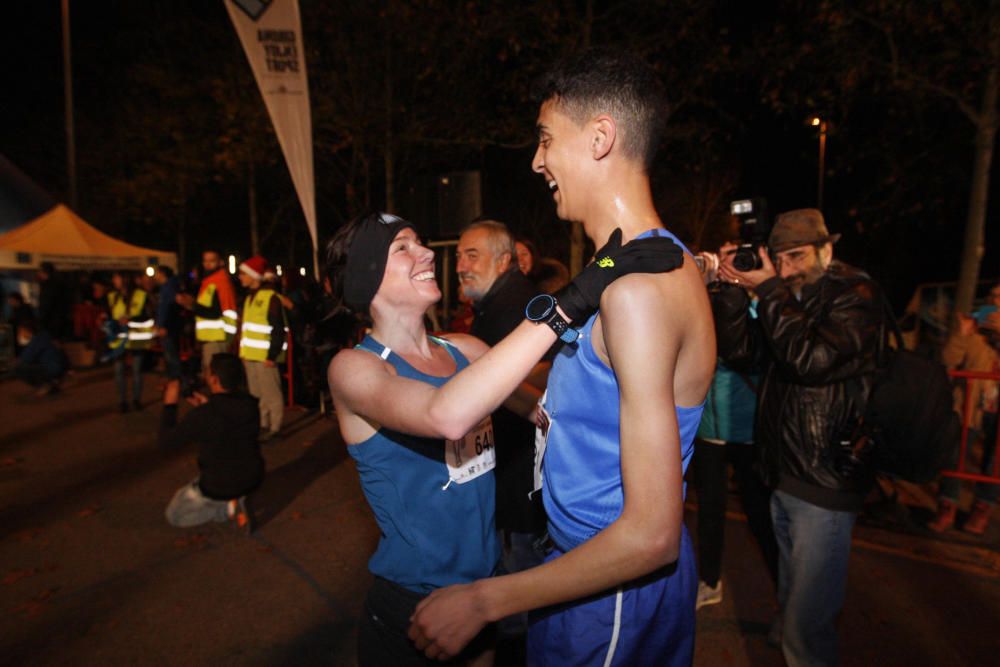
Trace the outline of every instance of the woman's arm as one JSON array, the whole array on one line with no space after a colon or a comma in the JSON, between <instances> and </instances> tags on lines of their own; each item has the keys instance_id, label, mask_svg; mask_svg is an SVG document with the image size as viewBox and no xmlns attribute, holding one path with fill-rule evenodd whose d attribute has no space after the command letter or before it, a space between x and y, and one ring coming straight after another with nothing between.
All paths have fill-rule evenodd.
<instances>
[{"instance_id":1,"label":"woman's arm","mask_svg":"<svg viewBox=\"0 0 1000 667\"><path fill-rule=\"evenodd\" d=\"M557 337L550 327L525 321L495 347L489 350L439 388L394 374L377 356L365 351L351 349L341 351L331 362L328 372L330 388L335 399L352 413L391 429L425 437L460 438L507 399L534 367Z\"/></svg>"}]
</instances>

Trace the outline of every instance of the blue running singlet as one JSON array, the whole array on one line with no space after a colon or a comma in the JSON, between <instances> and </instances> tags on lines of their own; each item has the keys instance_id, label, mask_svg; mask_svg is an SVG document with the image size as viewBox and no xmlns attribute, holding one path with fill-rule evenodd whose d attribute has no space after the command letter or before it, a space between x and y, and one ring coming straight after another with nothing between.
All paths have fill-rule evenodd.
<instances>
[{"instance_id":1,"label":"blue running singlet","mask_svg":"<svg viewBox=\"0 0 1000 667\"><path fill-rule=\"evenodd\" d=\"M580 545L617 520L624 506L620 462L620 400L616 375L596 354L591 340L597 312L587 320L575 345L565 345L554 361L542 407L548 422L542 466L542 487L550 537L558 549L550 559ZM592 665L690 664L693 649L694 611L697 577L690 539L682 523L681 549L678 561L667 568L597 596L538 613L529 631L529 665ZM683 470L687 470L704 404L692 407L664 406L677 412ZM667 236L680 243L670 232L657 228L639 236Z\"/></svg>"},{"instance_id":2,"label":"blue running singlet","mask_svg":"<svg viewBox=\"0 0 1000 667\"><path fill-rule=\"evenodd\" d=\"M381 539L369 563L371 572L415 592L428 593L437 588L457 583L466 583L493 575L500 553L494 522L495 518L492 429L488 418L460 442L417 437L382 428L365 441L346 447L356 462L363 490L381 531ZM443 385L450 377L430 376L415 369L401 357L367 335L358 347L380 356L393 366L399 375L437 386ZM468 362L458 349L446 341L431 337L434 343L445 347L457 364L457 372L468 366ZM475 448L486 449L477 456ZM460 447L465 442L469 455Z\"/></svg>"}]
</instances>

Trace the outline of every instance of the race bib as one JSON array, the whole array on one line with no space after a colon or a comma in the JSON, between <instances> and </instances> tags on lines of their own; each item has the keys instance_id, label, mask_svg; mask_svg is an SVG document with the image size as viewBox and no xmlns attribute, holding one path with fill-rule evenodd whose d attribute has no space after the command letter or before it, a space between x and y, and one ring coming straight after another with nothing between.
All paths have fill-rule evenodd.
<instances>
[{"instance_id":1,"label":"race bib","mask_svg":"<svg viewBox=\"0 0 1000 667\"><path fill-rule=\"evenodd\" d=\"M445 440L446 454L446 460L449 476L449 483L463 484L476 478L495 468L496 462L494 444L494 437L491 418L488 416L460 440Z\"/></svg>"},{"instance_id":2,"label":"race bib","mask_svg":"<svg viewBox=\"0 0 1000 667\"><path fill-rule=\"evenodd\" d=\"M547 395L547 389L539 401L535 435L534 470L534 474L533 489L530 495L538 492L542 486L542 464L547 443L547 439L550 423L550 416L544 407L545 400Z\"/></svg>"}]
</instances>

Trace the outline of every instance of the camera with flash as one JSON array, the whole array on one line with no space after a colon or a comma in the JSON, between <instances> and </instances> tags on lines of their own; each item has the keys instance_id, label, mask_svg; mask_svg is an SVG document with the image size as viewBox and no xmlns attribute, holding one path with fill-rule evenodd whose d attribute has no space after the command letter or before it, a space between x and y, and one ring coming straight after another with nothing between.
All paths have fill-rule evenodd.
<instances>
[{"instance_id":1,"label":"camera with flash","mask_svg":"<svg viewBox=\"0 0 1000 667\"><path fill-rule=\"evenodd\" d=\"M739 225L739 243L733 258L733 266L737 271L744 272L762 268L762 263L758 253L760 247L765 247L771 230L771 222L767 215L767 207L765 198L760 197L732 201L730 206L732 215L737 217Z\"/></svg>"}]
</instances>

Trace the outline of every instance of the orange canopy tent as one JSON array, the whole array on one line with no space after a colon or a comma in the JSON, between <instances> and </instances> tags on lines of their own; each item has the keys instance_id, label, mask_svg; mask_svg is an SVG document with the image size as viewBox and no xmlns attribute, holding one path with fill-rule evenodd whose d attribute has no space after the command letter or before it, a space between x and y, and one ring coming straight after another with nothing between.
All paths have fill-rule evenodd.
<instances>
[{"instance_id":1,"label":"orange canopy tent","mask_svg":"<svg viewBox=\"0 0 1000 667\"><path fill-rule=\"evenodd\" d=\"M177 259L174 253L132 245L104 234L83 220L65 205L57 204L33 220L0 235L0 269L34 269L44 262L50 262L59 270L142 270L151 265L165 265L176 269Z\"/></svg>"}]
</instances>

